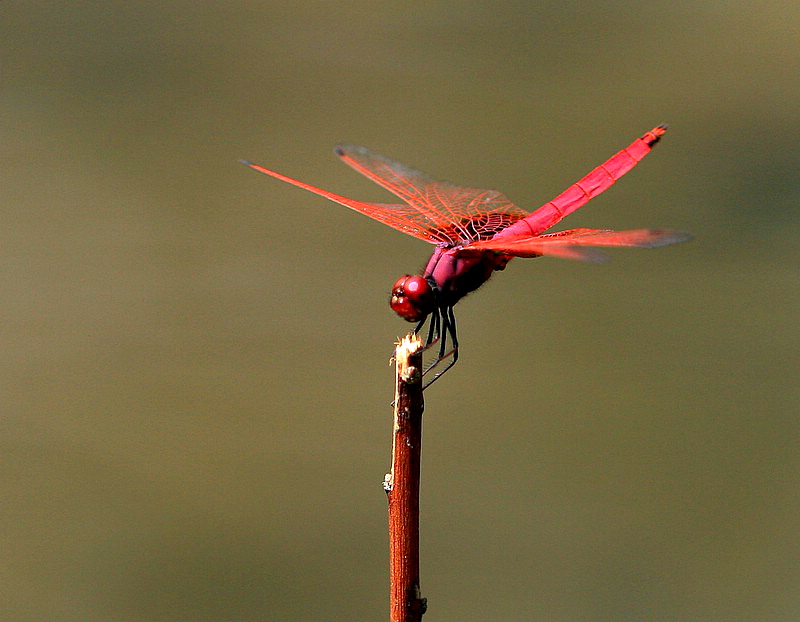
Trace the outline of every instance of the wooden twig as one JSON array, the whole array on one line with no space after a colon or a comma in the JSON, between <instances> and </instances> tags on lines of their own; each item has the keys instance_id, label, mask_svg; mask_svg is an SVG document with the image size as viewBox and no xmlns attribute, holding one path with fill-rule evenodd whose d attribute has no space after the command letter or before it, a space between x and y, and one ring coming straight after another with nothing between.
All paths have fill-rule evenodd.
<instances>
[{"instance_id":1,"label":"wooden twig","mask_svg":"<svg viewBox=\"0 0 800 622\"><path fill-rule=\"evenodd\" d=\"M384 485L388 499L389 519L390 575L390 622L420 622L426 608L426 600L420 596L419 577L419 499L423 401L422 384L422 343L416 335L412 334L401 340L395 351L396 369L396 387L394 409L392 468L385 478Z\"/></svg>"}]
</instances>

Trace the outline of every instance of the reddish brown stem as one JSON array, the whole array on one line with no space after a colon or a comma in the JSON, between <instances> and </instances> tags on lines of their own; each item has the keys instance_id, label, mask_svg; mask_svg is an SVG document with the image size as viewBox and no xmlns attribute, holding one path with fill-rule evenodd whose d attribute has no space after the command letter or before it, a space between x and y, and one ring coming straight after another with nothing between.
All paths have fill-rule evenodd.
<instances>
[{"instance_id":1,"label":"reddish brown stem","mask_svg":"<svg viewBox=\"0 0 800 622\"><path fill-rule=\"evenodd\" d=\"M394 414L392 469L385 479L384 486L387 493L389 510L390 584L390 622L420 622L426 608L426 600L420 597L419 576L419 498L423 400L422 387L422 345L418 337L412 334L401 340L396 349L396 386Z\"/></svg>"}]
</instances>

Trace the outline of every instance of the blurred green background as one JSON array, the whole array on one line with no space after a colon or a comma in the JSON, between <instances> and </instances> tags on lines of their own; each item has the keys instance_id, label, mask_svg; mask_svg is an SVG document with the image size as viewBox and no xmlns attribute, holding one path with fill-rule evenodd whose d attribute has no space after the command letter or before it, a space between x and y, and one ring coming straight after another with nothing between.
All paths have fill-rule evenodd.
<instances>
[{"instance_id":1,"label":"blurred green background","mask_svg":"<svg viewBox=\"0 0 800 622\"><path fill-rule=\"evenodd\" d=\"M393 340L409 328L386 307L393 279L422 267L431 248L350 211L249 171L237 162L243 157L346 196L381 202L392 197L335 160L333 145L355 142L458 184L500 189L523 208L535 209L652 126L666 121L672 129L649 158L616 187L564 223L565 227L666 227L695 233L694 243L655 251L619 251L602 267L555 260L517 261L458 307L463 361L427 393L422 504L422 579L431 621L793 621L800 618L800 430L798 423L800 156L800 4L793 2L559 2L6 2L0 24L2 375L0 430L0 619L12 621L247 621L379 620L388 618L386 506L381 483L389 464L393 375L387 363Z\"/></svg>"}]
</instances>

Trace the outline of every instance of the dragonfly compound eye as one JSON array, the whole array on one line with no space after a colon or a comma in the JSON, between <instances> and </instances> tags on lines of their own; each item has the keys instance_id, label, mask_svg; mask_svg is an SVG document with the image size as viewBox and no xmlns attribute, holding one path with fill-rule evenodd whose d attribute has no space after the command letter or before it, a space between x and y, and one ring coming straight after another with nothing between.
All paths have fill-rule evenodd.
<instances>
[{"instance_id":1,"label":"dragonfly compound eye","mask_svg":"<svg viewBox=\"0 0 800 622\"><path fill-rule=\"evenodd\" d=\"M400 316L410 322L422 321L434 308L435 295L429 283L424 277L416 275L406 275L397 280L393 286L390 301L390 307Z\"/></svg>"}]
</instances>

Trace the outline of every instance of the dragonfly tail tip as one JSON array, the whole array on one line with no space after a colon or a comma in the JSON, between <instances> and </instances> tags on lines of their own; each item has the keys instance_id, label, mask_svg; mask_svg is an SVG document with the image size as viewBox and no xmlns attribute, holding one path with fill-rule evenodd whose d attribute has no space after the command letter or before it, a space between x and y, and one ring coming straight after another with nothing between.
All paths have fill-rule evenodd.
<instances>
[{"instance_id":1,"label":"dragonfly tail tip","mask_svg":"<svg viewBox=\"0 0 800 622\"><path fill-rule=\"evenodd\" d=\"M641 138L648 146L652 147L659 142L667 130L666 124L661 124L648 132L641 137Z\"/></svg>"}]
</instances>

